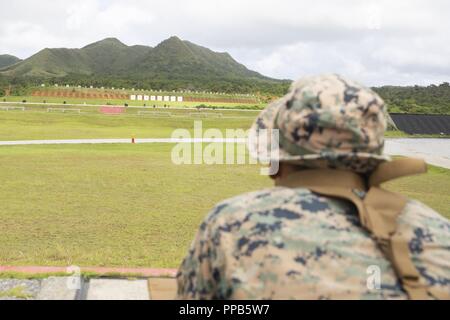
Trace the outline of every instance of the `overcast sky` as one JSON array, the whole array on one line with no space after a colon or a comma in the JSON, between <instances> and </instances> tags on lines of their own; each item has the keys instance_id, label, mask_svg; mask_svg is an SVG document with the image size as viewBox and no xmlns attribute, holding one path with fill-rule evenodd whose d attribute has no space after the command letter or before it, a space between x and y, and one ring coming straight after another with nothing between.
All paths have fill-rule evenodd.
<instances>
[{"instance_id":1,"label":"overcast sky","mask_svg":"<svg viewBox=\"0 0 450 320\"><path fill-rule=\"evenodd\" d=\"M46 47L81 47L89 43L108 37L116 37L128 45L141 44L153 46L172 35L210 48L216 51L227 51L237 60L252 69L271 77L293 79L309 74L336 72L371 85L394 84L420 84L439 83L450 80L450 1L442 0L425 1L417 0L375 1L353 0L315 1L290 0L169 0L48 0L0 0L0 54L7 53L25 58Z\"/></svg>"}]
</instances>

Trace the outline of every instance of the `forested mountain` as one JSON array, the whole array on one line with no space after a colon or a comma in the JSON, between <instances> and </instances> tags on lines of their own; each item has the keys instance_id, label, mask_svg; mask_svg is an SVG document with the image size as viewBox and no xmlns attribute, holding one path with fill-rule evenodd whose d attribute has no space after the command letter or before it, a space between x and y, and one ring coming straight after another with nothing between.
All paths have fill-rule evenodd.
<instances>
[{"instance_id":1,"label":"forested mountain","mask_svg":"<svg viewBox=\"0 0 450 320\"><path fill-rule=\"evenodd\" d=\"M29 58L24 60L17 64L3 69L0 72L6 76L23 77L42 77L47 78L58 77L62 77L70 75L87 75L100 74L104 75L113 74L125 71L145 56L151 49L150 47L138 46L127 46L114 38L108 38L103 40L89 45L81 49L71 49L63 48L51 49L47 48L40 51Z\"/></svg>"},{"instance_id":2,"label":"forested mountain","mask_svg":"<svg viewBox=\"0 0 450 320\"><path fill-rule=\"evenodd\" d=\"M24 61L10 55L0 55L0 96L7 86L12 85L12 94L25 94L29 87L38 86L42 83L51 84L67 84L87 86L96 86L172 90L201 90L234 93L260 93L270 99L284 94L292 81L272 79L250 70L235 60L227 53L219 53L174 36L153 47L139 45L129 46L114 38L108 38L91 44L79 49L44 49ZM386 101L391 112L450 114L450 86L447 82L439 85L421 86L386 86L374 88Z\"/></svg>"},{"instance_id":3,"label":"forested mountain","mask_svg":"<svg viewBox=\"0 0 450 320\"><path fill-rule=\"evenodd\" d=\"M0 55L0 69L3 68L10 66L22 60L14 56L6 54L3 55Z\"/></svg>"},{"instance_id":4,"label":"forested mountain","mask_svg":"<svg viewBox=\"0 0 450 320\"><path fill-rule=\"evenodd\" d=\"M128 46L114 38L108 38L79 49L44 49L29 58L18 63L0 70L1 75L11 78L26 78L30 81L44 80L48 82L74 82L93 85L134 87L172 90L179 89L207 90L229 92L256 92L260 91L275 94L281 94L287 89L289 82L269 78L247 68L233 59L228 53L215 52L209 49L175 37L171 37L153 48L146 46Z\"/></svg>"},{"instance_id":5,"label":"forested mountain","mask_svg":"<svg viewBox=\"0 0 450 320\"><path fill-rule=\"evenodd\" d=\"M450 86L448 82L445 82L439 85L421 86L408 86L404 87L396 86L385 86L373 89L383 97L389 108L389 112L414 113L441 114L450 114Z\"/></svg>"}]
</instances>

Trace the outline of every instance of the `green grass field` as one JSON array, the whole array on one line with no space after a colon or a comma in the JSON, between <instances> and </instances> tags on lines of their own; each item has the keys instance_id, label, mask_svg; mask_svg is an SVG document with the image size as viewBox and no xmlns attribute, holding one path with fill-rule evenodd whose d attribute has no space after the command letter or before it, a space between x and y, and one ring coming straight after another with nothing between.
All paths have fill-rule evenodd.
<instances>
[{"instance_id":1,"label":"green grass field","mask_svg":"<svg viewBox=\"0 0 450 320\"><path fill-rule=\"evenodd\" d=\"M166 138L170 137L174 129L180 128L193 129L193 121L201 118L204 128L217 128L223 132L227 129L249 128L260 111L250 110L201 110L203 111L164 108L160 109L148 108L128 108L125 115L105 115L98 112L99 108L86 106L74 107L55 106L56 109L65 108L75 110L80 110L81 114L56 112L46 113L47 109L53 106L26 106L26 111L4 111L0 109L0 141L15 140L60 139L116 138L129 138L134 135L138 138ZM400 131L388 131L385 136L395 138L413 137ZM199 118L194 115L202 113L221 115L218 117ZM431 137L448 138L448 136L427 136L423 135L419 137ZM151 113L144 115L137 115L141 111ZM171 117L161 115L171 113ZM153 112L160 116L152 116Z\"/></svg>"},{"instance_id":2,"label":"green grass field","mask_svg":"<svg viewBox=\"0 0 450 320\"><path fill-rule=\"evenodd\" d=\"M45 265L64 265L71 264L86 265L176 267L187 248L201 219L214 204L224 198L269 185L268 179L259 175L257 167L240 165L224 166L172 165L170 158L171 145L104 145L84 146L33 146L0 148L0 179L2 183L0 190L0 241L2 249L0 253L0 264L24 265L28 264Z\"/></svg>"},{"instance_id":3,"label":"green grass field","mask_svg":"<svg viewBox=\"0 0 450 320\"><path fill-rule=\"evenodd\" d=\"M171 145L158 144L144 145L93 145L0 147L0 201L2 205L0 209L0 265L39 265L124 266L177 267L184 254L201 220L218 201L241 193L270 186L271 182L269 178L259 175L258 166L248 165L173 165L170 160ZM430 174L400 180L389 184L388 189L401 191L424 202L449 217L450 187L450 170L431 167Z\"/></svg>"},{"instance_id":4,"label":"green grass field","mask_svg":"<svg viewBox=\"0 0 450 320\"><path fill-rule=\"evenodd\" d=\"M259 175L259 167L252 165L173 165L170 158L172 145L164 144L124 145L0 146L0 265L43 265L120 266L177 267L204 215L220 200L245 192L271 186L271 180ZM133 134L138 138L169 138L175 128L186 128L192 130L196 111L156 109L155 112L171 112L173 117L161 118L149 116L138 116L136 112L149 109L130 108L125 115L111 116L99 114L97 108L81 107L81 114L46 113L46 106L27 107L26 111L0 111L0 140L68 139L85 138L130 138ZM450 194L450 170L431 167L429 174L391 182L387 187L423 201L450 218ZM202 119L204 128L217 128L221 130L249 127L257 113L252 111L211 111L206 113L221 113L223 117Z\"/></svg>"},{"instance_id":5,"label":"green grass field","mask_svg":"<svg viewBox=\"0 0 450 320\"><path fill-rule=\"evenodd\" d=\"M125 115L101 115L96 108L82 108L83 114L67 113L46 113L47 108L40 108L36 107L29 111L0 111L0 140L70 139L83 138L130 138L133 134L138 138L166 138L171 136L173 130L180 128L193 129L194 119L201 119L190 115L199 113L194 110L182 110L150 109L146 112L165 113L169 112L175 117L151 117L151 115L138 116L137 112L144 109L129 109ZM221 114L224 118L202 118L203 128L217 128L221 130L236 128L249 128L258 112L248 111L208 111L207 114Z\"/></svg>"}]
</instances>

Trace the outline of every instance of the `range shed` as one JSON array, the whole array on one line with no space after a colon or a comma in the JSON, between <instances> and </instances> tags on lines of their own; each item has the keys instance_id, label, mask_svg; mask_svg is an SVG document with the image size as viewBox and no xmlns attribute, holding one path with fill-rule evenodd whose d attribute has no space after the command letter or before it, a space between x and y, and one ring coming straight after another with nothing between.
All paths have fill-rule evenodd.
<instances>
[{"instance_id":1,"label":"range shed","mask_svg":"<svg viewBox=\"0 0 450 320\"><path fill-rule=\"evenodd\" d=\"M398 129L405 132L409 134L450 134L450 115L438 115L416 114L408 114L390 113L391 117Z\"/></svg>"}]
</instances>

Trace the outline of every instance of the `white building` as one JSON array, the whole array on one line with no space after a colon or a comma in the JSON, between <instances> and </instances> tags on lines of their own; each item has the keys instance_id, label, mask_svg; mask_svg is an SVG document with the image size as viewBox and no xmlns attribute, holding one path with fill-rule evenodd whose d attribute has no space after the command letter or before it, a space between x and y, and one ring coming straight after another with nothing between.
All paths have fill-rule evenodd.
<instances>
[{"instance_id":1,"label":"white building","mask_svg":"<svg viewBox=\"0 0 450 320\"><path fill-rule=\"evenodd\" d=\"M142 101L143 100L143 96L141 95L137 95L137 100Z\"/></svg>"},{"instance_id":2,"label":"white building","mask_svg":"<svg viewBox=\"0 0 450 320\"><path fill-rule=\"evenodd\" d=\"M150 100L152 101L156 101L156 96L150 96Z\"/></svg>"},{"instance_id":3,"label":"white building","mask_svg":"<svg viewBox=\"0 0 450 320\"><path fill-rule=\"evenodd\" d=\"M136 100L136 95L131 95L130 98L130 100L134 100L132 101Z\"/></svg>"},{"instance_id":4,"label":"white building","mask_svg":"<svg viewBox=\"0 0 450 320\"><path fill-rule=\"evenodd\" d=\"M148 95L144 95L144 101L149 101L149 96Z\"/></svg>"},{"instance_id":5,"label":"white building","mask_svg":"<svg viewBox=\"0 0 450 320\"><path fill-rule=\"evenodd\" d=\"M168 96L164 96L164 100L165 102L169 102L170 101L170 97Z\"/></svg>"},{"instance_id":6,"label":"white building","mask_svg":"<svg viewBox=\"0 0 450 320\"><path fill-rule=\"evenodd\" d=\"M179 102L183 102L183 98L184 97L180 96L178 97L177 98L178 103Z\"/></svg>"},{"instance_id":7,"label":"white building","mask_svg":"<svg viewBox=\"0 0 450 320\"><path fill-rule=\"evenodd\" d=\"M163 101L163 97L161 96L157 96L157 101Z\"/></svg>"}]
</instances>

